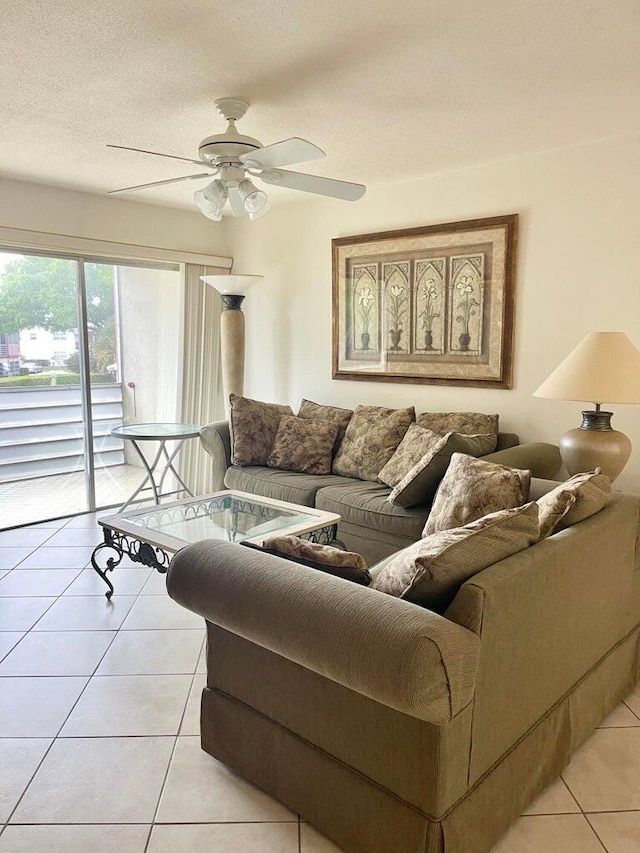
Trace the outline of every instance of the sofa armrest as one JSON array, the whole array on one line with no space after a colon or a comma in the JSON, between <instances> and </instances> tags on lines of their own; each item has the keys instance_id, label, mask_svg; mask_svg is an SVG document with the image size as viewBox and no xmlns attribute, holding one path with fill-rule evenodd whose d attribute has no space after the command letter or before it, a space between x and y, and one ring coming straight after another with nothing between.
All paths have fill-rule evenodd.
<instances>
[{"instance_id":1,"label":"sofa armrest","mask_svg":"<svg viewBox=\"0 0 640 853\"><path fill-rule=\"evenodd\" d=\"M481 457L482 460L520 469L530 470L532 477L547 479L553 479L561 467L561 461L559 449L556 445L538 442L532 442L519 445Z\"/></svg>"},{"instance_id":2,"label":"sofa armrest","mask_svg":"<svg viewBox=\"0 0 640 853\"><path fill-rule=\"evenodd\" d=\"M212 459L213 465L214 489L219 490L224 488L224 479L226 471L231 464L231 445L229 421L220 421L203 426L200 431L200 440L203 446Z\"/></svg>"},{"instance_id":3,"label":"sofa armrest","mask_svg":"<svg viewBox=\"0 0 640 853\"><path fill-rule=\"evenodd\" d=\"M474 692L480 642L476 634L430 611L407 602L292 563L281 558L220 541L208 540L188 546L175 555L168 570L167 587L170 596L177 602L223 628L391 708L438 725L446 723L471 702Z\"/></svg>"}]
</instances>

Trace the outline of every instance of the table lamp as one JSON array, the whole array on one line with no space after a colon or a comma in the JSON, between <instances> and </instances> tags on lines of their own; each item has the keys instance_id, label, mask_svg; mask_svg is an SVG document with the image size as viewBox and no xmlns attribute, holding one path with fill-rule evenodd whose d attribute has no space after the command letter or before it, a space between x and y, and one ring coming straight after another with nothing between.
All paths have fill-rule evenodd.
<instances>
[{"instance_id":1,"label":"table lamp","mask_svg":"<svg viewBox=\"0 0 640 853\"><path fill-rule=\"evenodd\" d=\"M631 442L627 436L611 427L612 412L600 410L603 402L630 404L640 403L640 353L624 332L592 332L574 349L532 395L537 397L566 400L594 402L595 409L582 412L582 426L570 430L561 437L559 443L562 460L570 475L591 470L599 465L612 482L625 467L631 452Z\"/></svg>"}]
</instances>

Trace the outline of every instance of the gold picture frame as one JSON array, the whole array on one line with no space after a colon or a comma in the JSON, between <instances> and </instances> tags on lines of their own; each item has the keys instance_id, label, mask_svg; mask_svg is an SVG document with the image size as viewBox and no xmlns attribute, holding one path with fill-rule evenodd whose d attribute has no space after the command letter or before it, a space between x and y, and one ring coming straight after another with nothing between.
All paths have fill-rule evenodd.
<instances>
[{"instance_id":1,"label":"gold picture frame","mask_svg":"<svg viewBox=\"0 0 640 853\"><path fill-rule=\"evenodd\" d=\"M332 239L333 270L332 351L334 379L399 382L503 388L512 388L513 338L518 214Z\"/></svg>"}]
</instances>

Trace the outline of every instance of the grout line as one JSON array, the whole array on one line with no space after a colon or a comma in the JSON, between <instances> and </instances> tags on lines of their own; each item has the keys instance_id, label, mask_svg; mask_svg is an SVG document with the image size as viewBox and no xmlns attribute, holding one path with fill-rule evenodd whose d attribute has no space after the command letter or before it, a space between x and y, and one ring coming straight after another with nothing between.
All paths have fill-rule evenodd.
<instances>
[{"instance_id":1,"label":"grout line","mask_svg":"<svg viewBox=\"0 0 640 853\"><path fill-rule=\"evenodd\" d=\"M585 815L585 818L589 827L601 845L605 853L608 853L608 849L603 841L600 837L595 828L592 824L587 815Z\"/></svg>"}]
</instances>

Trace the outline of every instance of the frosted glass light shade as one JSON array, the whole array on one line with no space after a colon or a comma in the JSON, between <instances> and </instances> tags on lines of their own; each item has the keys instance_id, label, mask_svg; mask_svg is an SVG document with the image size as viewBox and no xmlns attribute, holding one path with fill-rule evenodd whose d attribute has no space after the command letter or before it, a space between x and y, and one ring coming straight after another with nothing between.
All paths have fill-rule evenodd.
<instances>
[{"instance_id":1,"label":"frosted glass light shade","mask_svg":"<svg viewBox=\"0 0 640 853\"><path fill-rule=\"evenodd\" d=\"M223 275L218 275L200 276L201 280L215 289L222 295L240 295L244 296L250 287L265 277L258 275L225 274Z\"/></svg>"},{"instance_id":2,"label":"frosted glass light shade","mask_svg":"<svg viewBox=\"0 0 640 853\"><path fill-rule=\"evenodd\" d=\"M598 403L618 403L635 404L640 403L640 353L624 332L592 332L574 349L532 395L536 397Z\"/></svg>"}]
</instances>

